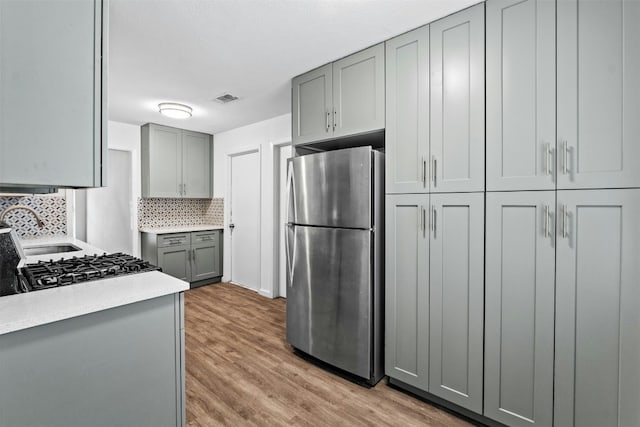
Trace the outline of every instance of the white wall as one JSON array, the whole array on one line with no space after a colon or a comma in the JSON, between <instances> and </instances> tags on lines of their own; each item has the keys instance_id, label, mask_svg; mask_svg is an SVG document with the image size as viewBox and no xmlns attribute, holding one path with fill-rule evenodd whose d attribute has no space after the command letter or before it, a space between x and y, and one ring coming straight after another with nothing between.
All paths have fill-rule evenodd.
<instances>
[{"instance_id":1,"label":"white wall","mask_svg":"<svg viewBox=\"0 0 640 427\"><path fill-rule=\"evenodd\" d=\"M227 194L229 185L228 166L230 153L245 151L251 149L259 148L261 157L261 170L256 172L261 182L261 229L260 236L256 236L256 242L260 241L260 293L271 298L276 294L274 286L278 286L274 278L276 273L274 267L277 244L274 220L274 173L273 169L274 159L274 146L291 141L291 114L287 114L214 135L214 197L221 197L225 199L224 238L224 247L223 280L229 280L230 266L230 245L228 223L228 212L229 206Z\"/></svg>"},{"instance_id":2,"label":"white wall","mask_svg":"<svg viewBox=\"0 0 640 427\"><path fill-rule=\"evenodd\" d=\"M127 151L131 151L131 170L132 200L128 201L132 220L132 226L131 231L133 242L133 256L140 256L140 234L137 229L137 201L141 194L141 175L140 142L141 138L139 126L110 121L108 123L108 148L113 149ZM82 216L86 214L86 207L79 206L86 201L86 196L83 192L92 190L81 190L76 192L76 234L79 238L86 235L86 231L77 229L82 226L83 220ZM100 227L101 217L88 216L86 219L86 229L93 227ZM107 186L110 178L107 174Z\"/></svg>"}]
</instances>

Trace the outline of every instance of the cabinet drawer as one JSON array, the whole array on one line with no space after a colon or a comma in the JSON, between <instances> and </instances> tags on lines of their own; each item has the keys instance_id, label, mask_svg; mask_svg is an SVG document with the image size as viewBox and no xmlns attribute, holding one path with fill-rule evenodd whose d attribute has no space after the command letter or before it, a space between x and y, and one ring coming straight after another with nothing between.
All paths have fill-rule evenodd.
<instances>
[{"instance_id":1,"label":"cabinet drawer","mask_svg":"<svg viewBox=\"0 0 640 427\"><path fill-rule=\"evenodd\" d=\"M219 239L219 231L205 231L201 232L195 232L191 233L191 241L193 244L210 242L214 243L218 243Z\"/></svg>"},{"instance_id":2,"label":"cabinet drawer","mask_svg":"<svg viewBox=\"0 0 640 427\"><path fill-rule=\"evenodd\" d=\"M158 247L166 247L177 246L190 245L191 241L189 233L176 233L163 235L158 236Z\"/></svg>"}]
</instances>

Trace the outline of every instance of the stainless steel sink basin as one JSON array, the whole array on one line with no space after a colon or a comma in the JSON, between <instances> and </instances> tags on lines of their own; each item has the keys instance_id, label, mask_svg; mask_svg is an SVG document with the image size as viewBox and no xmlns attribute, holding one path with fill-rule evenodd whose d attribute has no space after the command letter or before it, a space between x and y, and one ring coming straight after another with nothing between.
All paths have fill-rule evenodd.
<instances>
[{"instance_id":1,"label":"stainless steel sink basin","mask_svg":"<svg viewBox=\"0 0 640 427\"><path fill-rule=\"evenodd\" d=\"M30 256L50 254L56 254L61 253L81 251L82 249L74 245L70 244L51 244L47 245L34 246L23 248L25 256Z\"/></svg>"}]
</instances>

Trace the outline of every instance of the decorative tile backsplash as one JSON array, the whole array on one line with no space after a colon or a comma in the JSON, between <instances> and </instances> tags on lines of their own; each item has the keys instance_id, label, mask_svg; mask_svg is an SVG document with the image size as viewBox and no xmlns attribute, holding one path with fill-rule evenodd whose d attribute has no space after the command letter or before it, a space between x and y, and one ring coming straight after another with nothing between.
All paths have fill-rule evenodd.
<instances>
[{"instance_id":1,"label":"decorative tile backsplash","mask_svg":"<svg viewBox=\"0 0 640 427\"><path fill-rule=\"evenodd\" d=\"M185 226L207 224L218 226L222 226L224 217L224 199L220 198L208 199L185 199L163 198L138 198L138 227L141 228L171 226Z\"/></svg>"},{"instance_id":2,"label":"decorative tile backsplash","mask_svg":"<svg viewBox=\"0 0 640 427\"><path fill-rule=\"evenodd\" d=\"M46 237L53 236L63 236L67 234L67 205L65 195L55 194L57 195L10 196L6 196L0 197L0 212L13 205L22 205L27 206L35 210L44 224L43 228L39 227L31 212L20 209L11 211L6 215L5 220L17 233L20 237L25 239Z\"/></svg>"}]
</instances>

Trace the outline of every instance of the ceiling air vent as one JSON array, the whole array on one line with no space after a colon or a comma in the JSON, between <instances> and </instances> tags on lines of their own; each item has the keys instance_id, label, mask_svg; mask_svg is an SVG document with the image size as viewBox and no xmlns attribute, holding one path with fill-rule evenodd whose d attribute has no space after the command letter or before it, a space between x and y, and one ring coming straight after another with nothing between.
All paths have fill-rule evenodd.
<instances>
[{"instance_id":1,"label":"ceiling air vent","mask_svg":"<svg viewBox=\"0 0 640 427\"><path fill-rule=\"evenodd\" d=\"M239 99L239 98L235 96L228 93L226 93L222 95L215 98L215 102L216 101L220 103L225 104Z\"/></svg>"}]
</instances>

